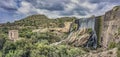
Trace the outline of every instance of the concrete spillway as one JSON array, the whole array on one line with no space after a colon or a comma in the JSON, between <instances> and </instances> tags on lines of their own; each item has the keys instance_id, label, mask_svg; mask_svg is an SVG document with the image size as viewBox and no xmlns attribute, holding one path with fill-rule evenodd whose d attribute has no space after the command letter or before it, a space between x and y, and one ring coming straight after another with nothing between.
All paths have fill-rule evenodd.
<instances>
[{"instance_id":1,"label":"concrete spillway","mask_svg":"<svg viewBox=\"0 0 120 57\"><path fill-rule=\"evenodd\" d=\"M95 29L95 18L82 18L84 19L79 19L75 20L75 23L78 25L77 30L80 30L84 28L86 28L90 29L88 28L92 29L91 35L86 44L85 43L85 47L88 47L86 48L90 47L97 48L97 37Z\"/></svg>"},{"instance_id":2,"label":"concrete spillway","mask_svg":"<svg viewBox=\"0 0 120 57\"><path fill-rule=\"evenodd\" d=\"M92 28L90 29L94 30L95 23L95 19L93 18L88 19L90 18L85 18L83 19L79 19L75 20L75 23L78 24L78 30L84 28Z\"/></svg>"}]
</instances>

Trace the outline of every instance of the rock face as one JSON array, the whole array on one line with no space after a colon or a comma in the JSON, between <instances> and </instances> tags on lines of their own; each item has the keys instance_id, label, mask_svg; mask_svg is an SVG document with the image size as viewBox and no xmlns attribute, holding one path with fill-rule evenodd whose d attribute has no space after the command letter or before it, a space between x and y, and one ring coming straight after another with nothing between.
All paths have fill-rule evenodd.
<instances>
[{"instance_id":1,"label":"rock face","mask_svg":"<svg viewBox=\"0 0 120 57\"><path fill-rule=\"evenodd\" d=\"M86 18L74 20L76 21L73 23L77 24L77 28L74 24L70 27L70 35L68 37L66 42L69 44L71 44L75 46L83 46L89 48L87 47L97 48L97 37L95 29L95 18L93 17L89 18Z\"/></svg>"},{"instance_id":2,"label":"rock face","mask_svg":"<svg viewBox=\"0 0 120 57\"><path fill-rule=\"evenodd\" d=\"M66 40L65 42L69 44L71 44L75 46L81 46L85 44L86 44L86 43L88 40L90 36L91 35L87 33L88 30L84 28L85 29L78 30L74 32L72 32Z\"/></svg>"},{"instance_id":3,"label":"rock face","mask_svg":"<svg viewBox=\"0 0 120 57\"><path fill-rule=\"evenodd\" d=\"M60 27L50 28L46 28L36 29L31 32L41 32L42 33L51 31L52 32L68 32L69 30L70 24L73 22L65 22L64 24L65 26L61 28Z\"/></svg>"},{"instance_id":4,"label":"rock face","mask_svg":"<svg viewBox=\"0 0 120 57\"><path fill-rule=\"evenodd\" d=\"M103 49L102 47L101 51L96 50L94 53L93 51L88 53L89 54L85 54L77 57L117 57L117 50L118 52L117 48L116 48L109 50L105 49L108 48L109 43L112 42L116 42L116 43L120 42L120 34L118 33L118 29L120 29L120 6L116 6L118 7L115 7L111 10L107 12L106 13L105 15L101 16L100 17L100 18L93 20L95 19L89 20L91 19L83 20L75 20L75 22L77 25L77 26L73 24L74 25L69 26L74 28L70 28L70 33L66 39L59 42L53 44L53 45L57 45L63 42L64 42L71 45L76 46L80 46L91 47L96 48L98 46L98 41L102 41L99 44L102 45ZM96 31L92 34L87 32L89 31L88 28L91 28L93 33L93 31ZM100 34L100 38L101 40L98 39L99 36L97 35L96 37L96 34ZM98 22L102 20L102 22L98 23Z\"/></svg>"},{"instance_id":5,"label":"rock face","mask_svg":"<svg viewBox=\"0 0 120 57\"><path fill-rule=\"evenodd\" d=\"M103 24L102 33L101 37L102 35L102 46L106 48L107 48L109 43L112 41L116 42L114 41L120 42L119 38L120 39L119 37L116 38L117 33L118 35L118 30L120 27L120 6L117 6L115 7L111 10L107 12L106 12L104 16L102 16L103 20Z\"/></svg>"},{"instance_id":6,"label":"rock face","mask_svg":"<svg viewBox=\"0 0 120 57\"><path fill-rule=\"evenodd\" d=\"M80 56L77 57L117 57L117 48L116 48L109 50L100 52L98 53L91 53L93 52Z\"/></svg>"}]
</instances>

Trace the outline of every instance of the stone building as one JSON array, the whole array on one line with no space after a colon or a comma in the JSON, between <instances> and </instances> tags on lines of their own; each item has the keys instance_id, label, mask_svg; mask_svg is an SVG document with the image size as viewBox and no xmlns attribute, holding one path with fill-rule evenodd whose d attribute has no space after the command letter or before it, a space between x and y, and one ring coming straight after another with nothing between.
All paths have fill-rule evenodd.
<instances>
[{"instance_id":1,"label":"stone building","mask_svg":"<svg viewBox=\"0 0 120 57\"><path fill-rule=\"evenodd\" d=\"M18 39L18 30L10 30L9 33L9 39L14 41Z\"/></svg>"}]
</instances>

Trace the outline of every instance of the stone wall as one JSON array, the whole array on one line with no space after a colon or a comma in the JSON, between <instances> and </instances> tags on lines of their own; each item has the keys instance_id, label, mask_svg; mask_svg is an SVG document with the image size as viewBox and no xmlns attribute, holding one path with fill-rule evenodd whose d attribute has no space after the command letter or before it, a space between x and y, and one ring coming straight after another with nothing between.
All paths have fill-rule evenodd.
<instances>
[{"instance_id":1,"label":"stone wall","mask_svg":"<svg viewBox=\"0 0 120 57\"><path fill-rule=\"evenodd\" d=\"M18 39L18 30L10 30L9 33L9 39L14 41Z\"/></svg>"}]
</instances>

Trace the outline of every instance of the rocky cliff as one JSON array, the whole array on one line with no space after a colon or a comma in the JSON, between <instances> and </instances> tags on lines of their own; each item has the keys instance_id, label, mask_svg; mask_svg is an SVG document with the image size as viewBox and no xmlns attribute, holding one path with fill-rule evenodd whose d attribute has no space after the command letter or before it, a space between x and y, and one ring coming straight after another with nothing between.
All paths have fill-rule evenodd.
<instances>
[{"instance_id":1,"label":"rocky cliff","mask_svg":"<svg viewBox=\"0 0 120 57\"><path fill-rule=\"evenodd\" d=\"M81 46L87 43L88 41L89 43L90 35L92 35L87 33L88 31L86 28L90 29L91 27L93 32L94 28L95 29L97 36L97 40L96 38L97 42L96 41L97 45L97 46L101 46L106 49L107 48L108 48L111 42L119 43L120 41L119 31L118 31L120 28L120 15L119 17L120 13L120 6L117 6L115 7L111 10L105 13L105 15L101 16L95 18L95 21L90 21L93 20L89 18L87 19L83 18L85 19L75 20L75 23L77 23L77 27L74 23L72 26L73 27L71 31L70 29L70 33L73 29L75 31L71 33L68 38L65 42L67 42L69 44L76 46Z\"/></svg>"},{"instance_id":2,"label":"rocky cliff","mask_svg":"<svg viewBox=\"0 0 120 57\"><path fill-rule=\"evenodd\" d=\"M117 6L115 7L111 10L105 13L106 14L102 16L103 22L102 26L103 24L102 30L102 36L101 34L102 40L101 38L102 42L102 46L106 48L107 48L110 42L116 42L116 43L120 42L120 38L118 34L118 30L120 27L120 6Z\"/></svg>"},{"instance_id":3,"label":"rocky cliff","mask_svg":"<svg viewBox=\"0 0 120 57\"><path fill-rule=\"evenodd\" d=\"M87 54L81 55L83 56L77 56L80 57L117 57L117 48L115 48L113 49L100 52L91 52Z\"/></svg>"}]
</instances>

